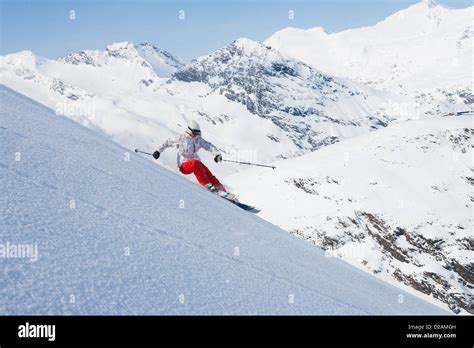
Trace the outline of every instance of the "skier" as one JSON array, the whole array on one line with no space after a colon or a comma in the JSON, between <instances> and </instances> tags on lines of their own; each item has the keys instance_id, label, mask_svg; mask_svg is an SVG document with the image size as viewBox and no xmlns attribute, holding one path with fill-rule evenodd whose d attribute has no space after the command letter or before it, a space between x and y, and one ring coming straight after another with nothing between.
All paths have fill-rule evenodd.
<instances>
[{"instance_id":1,"label":"skier","mask_svg":"<svg viewBox=\"0 0 474 348\"><path fill-rule=\"evenodd\" d=\"M178 150L177 155L177 164L180 172L186 175L193 173L200 184L212 191L225 191L224 187L205 165L201 162L197 153L201 147L202 148L213 153L215 162L218 163L222 161L222 156L217 148L212 144L201 137L201 132L199 124L193 120L190 123L184 134L179 136L176 138L169 139L158 148L158 150L153 153L153 158L158 159L160 155L165 149L176 145Z\"/></svg>"}]
</instances>

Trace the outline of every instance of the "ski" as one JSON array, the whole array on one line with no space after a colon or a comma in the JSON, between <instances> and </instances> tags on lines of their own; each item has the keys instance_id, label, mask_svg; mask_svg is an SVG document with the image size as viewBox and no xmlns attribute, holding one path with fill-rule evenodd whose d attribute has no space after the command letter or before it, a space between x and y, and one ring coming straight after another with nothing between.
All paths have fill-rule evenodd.
<instances>
[{"instance_id":1,"label":"ski","mask_svg":"<svg viewBox=\"0 0 474 348\"><path fill-rule=\"evenodd\" d=\"M242 203L235 200L228 200L231 202L241 208L247 211L251 212L256 213L260 212L260 210L253 206Z\"/></svg>"},{"instance_id":2,"label":"ski","mask_svg":"<svg viewBox=\"0 0 474 348\"><path fill-rule=\"evenodd\" d=\"M217 191L217 194L223 198L230 200L235 200L237 197L238 196L234 194L229 192L223 191Z\"/></svg>"},{"instance_id":3,"label":"ski","mask_svg":"<svg viewBox=\"0 0 474 348\"><path fill-rule=\"evenodd\" d=\"M242 209L250 212L257 213L261 211L254 206L239 202L236 195L232 193L224 191L210 191L215 193L217 193L216 194L232 203Z\"/></svg>"}]
</instances>

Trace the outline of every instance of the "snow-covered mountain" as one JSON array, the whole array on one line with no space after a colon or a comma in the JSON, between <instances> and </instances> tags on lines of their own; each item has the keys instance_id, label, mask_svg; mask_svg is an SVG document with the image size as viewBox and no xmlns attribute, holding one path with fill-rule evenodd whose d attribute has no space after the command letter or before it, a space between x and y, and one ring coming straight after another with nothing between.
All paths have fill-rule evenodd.
<instances>
[{"instance_id":1,"label":"snow-covered mountain","mask_svg":"<svg viewBox=\"0 0 474 348\"><path fill-rule=\"evenodd\" d=\"M252 120L254 117L240 105L229 105L228 99L218 96L204 101L204 97L211 91L203 84L181 83L166 84L168 77L163 77L156 71L158 56L153 56L150 52L161 51L148 44L134 45L130 42L108 45L106 52L90 51L73 54L58 60L51 60L39 57L27 51L0 57L0 82L32 98L53 109L59 114L64 115L86 126L100 130L117 142L129 148L139 148L154 150L166 139L184 131L188 121L194 118L200 121L205 137L224 150L232 154L238 150L242 153L259 148L261 160L275 158L289 149L291 142L278 132L277 127L263 120ZM170 168L176 168L176 156L170 151L159 160ZM235 166L221 166L214 168L211 161L210 168L221 174L235 171ZM275 146L273 141L266 136L265 132L280 136L282 140L280 146ZM252 135L242 143L243 134ZM170 64L167 68L170 72L175 64ZM257 127L253 132L250 125Z\"/></svg>"},{"instance_id":2,"label":"snow-covered mountain","mask_svg":"<svg viewBox=\"0 0 474 348\"><path fill-rule=\"evenodd\" d=\"M182 68L185 64L181 59L162 49L155 46L148 42L136 45L130 42L113 43L107 46L106 51L88 50L70 54L58 60L71 64L78 65L84 64L99 67L121 62L129 64L134 63L147 67L151 66L152 70L160 77L168 77L174 72Z\"/></svg>"},{"instance_id":3,"label":"snow-covered mountain","mask_svg":"<svg viewBox=\"0 0 474 348\"><path fill-rule=\"evenodd\" d=\"M385 126L400 115L387 115L385 108L390 102L401 101L393 96L375 91L358 84L323 73L299 61L286 56L264 44L243 38L237 40L207 56L201 57L173 75L173 79L185 82L198 82L208 84L213 92L223 95L229 100L243 104L250 113L270 120L288 135L297 147L300 154L360 133ZM274 141L279 142L278 137L269 135Z\"/></svg>"},{"instance_id":4,"label":"snow-covered mountain","mask_svg":"<svg viewBox=\"0 0 474 348\"><path fill-rule=\"evenodd\" d=\"M310 245L180 177L138 156L125 157L127 150L99 134L63 117L57 117L53 111L0 85L0 266L0 315L96 314L100 315L181 314L447 314L443 310L379 280L339 260L326 258L321 250ZM14 254L13 249L23 251Z\"/></svg>"},{"instance_id":5,"label":"snow-covered mountain","mask_svg":"<svg viewBox=\"0 0 474 348\"><path fill-rule=\"evenodd\" d=\"M275 163L277 170L253 169L226 179L235 192L239 192L242 200L252 202L262 209L260 216L288 231L327 250L329 256L337 256L393 284L400 284L428 300L445 302L454 312L465 311L474 313L474 226L472 205L473 199L473 147L474 126L471 116L434 118L430 120L410 121L340 142L303 156Z\"/></svg>"},{"instance_id":6,"label":"snow-covered mountain","mask_svg":"<svg viewBox=\"0 0 474 348\"><path fill-rule=\"evenodd\" d=\"M461 9L451 9L437 4L433 1L424 1L399 11L373 26L347 30L335 33L328 33L319 27L304 30L290 27L277 32L264 42L274 48L321 70L335 75L351 79L381 90L387 90L414 98L415 107L410 108L435 114L469 110L474 102L472 86L473 74L473 7Z\"/></svg>"},{"instance_id":7,"label":"snow-covered mountain","mask_svg":"<svg viewBox=\"0 0 474 348\"><path fill-rule=\"evenodd\" d=\"M182 67L178 58L163 59L172 56L149 44L135 45L129 42L109 45L106 51L85 51L54 60L37 57L31 52L22 52L0 57L0 82L89 127L99 129L119 143L130 148L141 147L152 150L169 137L182 132L190 118L200 121L205 137L214 143L231 158L246 161L267 161L295 156L331 143L384 126L400 116L395 112L387 111L387 106L401 99L358 84L322 73L299 61L286 57L262 44L246 39L239 39L209 55ZM221 164L217 166L211 163L211 169L221 176L240 169L234 165ZM176 157L169 150L160 161L170 168L175 168ZM169 79L162 71L174 72Z\"/></svg>"},{"instance_id":8,"label":"snow-covered mountain","mask_svg":"<svg viewBox=\"0 0 474 348\"><path fill-rule=\"evenodd\" d=\"M471 31L464 28L466 10L450 10L431 4L419 4L392 16L374 26L329 35L319 28L307 30L286 29L274 35L264 44L241 38L220 49L185 65L179 58L148 43L136 45L129 42L111 44L103 51L82 51L54 61L26 51L0 57L0 82L65 116L107 136L122 146L121 158L134 148L152 151L167 138L182 133L190 119L197 119L205 137L219 147L228 159L263 163L303 155L298 158L278 162L276 171L246 171L229 178L225 176L249 168L225 163L215 164L208 153L200 154L207 166L243 198L262 207L262 217L337 254L387 281L433 295L456 311L460 308L469 312L473 284L471 198L465 194L472 191L472 167L470 163L472 127L467 118L440 119L391 125L409 119L463 109L472 102L468 60L472 57ZM88 163L105 175L98 184L95 199L101 201L108 195L117 201L103 202L105 219L112 210L130 218L120 205L131 201L131 210L139 214L142 198L150 205L169 212L163 231L176 228L189 232L189 227L179 225L181 216L188 222L183 210L177 213L165 203L154 203L162 198L158 193L135 199L130 195L121 195L114 188L107 192L108 180L137 179L135 189L152 188L164 181L166 203L194 186L179 191L173 183L184 181L141 160L139 166L122 173L123 168L102 158L118 154L104 151L101 156ZM76 136L71 128L72 140L60 139L72 153L84 159L79 149L93 148L96 143L86 148L81 137L89 139L86 133ZM326 268L326 260L303 258L295 263L308 270L301 279L315 272L309 261ZM176 151L169 150L160 157L159 163L176 171ZM77 166L77 185L85 185L85 179L97 174L84 169L82 164ZM32 173L44 162L62 168L61 164L45 160L40 152L37 161L30 159ZM351 250L371 250L355 262L344 253ZM151 215L140 215L150 223L129 227L136 232L141 225L145 230L157 222ZM74 186L70 192L94 193L85 186ZM192 211L202 222L209 213L204 207L198 212ZM48 173L69 191L65 177ZM324 289L325 296L333 292L347 296L333 285ZM270 242L250 238L244 232L244 237L251 243L261 243L268 247ZM318 273L318 281L339 269L328 266L328 273ZM208 225L204 224L198 233L209 237ZM35 126L40 116L50 118L49 113L34 113ZM9 90L4 96L22 104ZM228 225L241 218L233 215L225 221ZM55 149L54 140L40 139ZM39 178L54 187L45 174ZM203 203L186 195L196 206ZM25 106L19 109L24 113L32 108ZM5 111L12 112L15 108L9 104ZM13 113L21 121L26 115ZM215 207L217 216L226 213ZM204 196L191 190L199 199ZM455 51L448 49L457 42ZM44 126L42 133L50 135Z\"/></svg>"}]
</instances>

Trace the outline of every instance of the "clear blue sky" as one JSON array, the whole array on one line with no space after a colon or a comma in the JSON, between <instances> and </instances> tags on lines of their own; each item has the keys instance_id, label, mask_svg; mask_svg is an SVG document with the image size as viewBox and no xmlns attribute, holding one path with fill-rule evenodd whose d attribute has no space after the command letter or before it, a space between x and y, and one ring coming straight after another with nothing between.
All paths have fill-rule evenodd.
<instances>
[{"instance_id":1,"label":"clear blue sky","mask_svg":"<svg viewBox=\"0 0 474 348\"><path fill-rule=\"evenodd\" d=\"M30 50L41 56L56 58L72 52L88 49L105 49L106 45L113 42L130 41L137 43L148 41L169 51L187 60L212 52L236 38L243 37L262 41L276 31L289 26L304 28L320 26L332 33L350 28L372 25L395 12L418 2L418 0L219 0L115 0L1 0L1 30L0 53L5 54L25 50ZM440 0L436 2L451 7L458 8L472 6L472 0ZM179 10L185 10L185 20L179 20ZM74 10L77 17L73 20L69 19L70 10ZM294 19L288 19L289 10L294 10Z\"/></svg>"}]
</instances>

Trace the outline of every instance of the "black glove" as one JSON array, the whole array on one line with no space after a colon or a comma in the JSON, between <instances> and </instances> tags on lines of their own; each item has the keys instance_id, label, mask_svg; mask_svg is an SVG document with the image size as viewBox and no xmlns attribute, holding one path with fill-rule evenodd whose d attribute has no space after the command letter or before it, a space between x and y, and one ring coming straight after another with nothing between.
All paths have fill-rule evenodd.
<instances>
[{"instance_id":1,"label":"black glove","mask_svg":"<svg viewBox=\"0 0 474 348\"><path fill-rule=\"evenodd\" d=\"M214 160L217 164L218 163L222 161L222 156L223 155L219 154L215 156Z\"/></svg>"},{"instance_id":2,"label":"black glove","mask_svg":"<svg viewBox=\"0 0 474 348\"><path fill-rule=\"evenodd\" d=\"M153 156L156 160L157 159L160 157L160 152L159 151L155 151L153 154Z\"/></svg>"}]
</instances>

